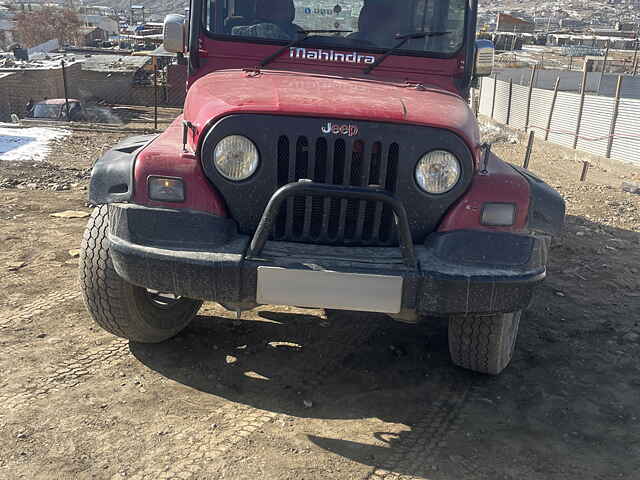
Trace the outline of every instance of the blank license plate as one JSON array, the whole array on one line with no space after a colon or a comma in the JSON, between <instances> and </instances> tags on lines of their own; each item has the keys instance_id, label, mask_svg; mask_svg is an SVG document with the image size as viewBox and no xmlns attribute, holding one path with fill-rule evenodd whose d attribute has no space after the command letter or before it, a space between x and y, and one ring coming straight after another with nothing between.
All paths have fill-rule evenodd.
<instances>
[{"instance_id":1,"label":"blank license plate","mask_svg":"<svg viewBox=\"0 0 640 480\"><path fill-rule=\"evenodd\" d=\"M403 279L399 276L377 275L325 271L301 270L260 266L257 273L257 302L261 304L289 305L294 306L390 313L400 313Z\"/></svg>"}]
</instances>

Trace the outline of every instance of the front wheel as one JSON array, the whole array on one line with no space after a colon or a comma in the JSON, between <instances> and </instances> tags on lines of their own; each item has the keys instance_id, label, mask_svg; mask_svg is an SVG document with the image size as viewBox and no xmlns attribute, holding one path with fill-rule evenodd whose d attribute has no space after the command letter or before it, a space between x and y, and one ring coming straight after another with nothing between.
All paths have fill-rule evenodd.
<instances>
[{"instance_id":1,"label":"front wheel","mask_svg":"<svg viewBox=\"0 0 640 480\"><path fill-rule=\"evenodd\" d=\"M455 316L450 316L448 330L449 348L451 359L454 364L467 369L486 374L497 375L510 363L513 353L521 315L521 311L510 313L483 316L479 315Z\"/></svg>"},{"instance_id":2,"label":"front wheel","mask_svg":"<svg viewBox=\"0 0 640 480\"><path fill-rule=\"evenodd\" d=\"M159 343L174 336L186 327L197 313L202 303L201 301L165 294L140 287L127 282L118 275L113 266L109 251L108 230L108 207L104 205L96 208L92 214L85 231L82 243L79 270L80 284L85 304L94 321L101 327L112 334L131 340L143 343Z\"/></svg>"}]
</instances>

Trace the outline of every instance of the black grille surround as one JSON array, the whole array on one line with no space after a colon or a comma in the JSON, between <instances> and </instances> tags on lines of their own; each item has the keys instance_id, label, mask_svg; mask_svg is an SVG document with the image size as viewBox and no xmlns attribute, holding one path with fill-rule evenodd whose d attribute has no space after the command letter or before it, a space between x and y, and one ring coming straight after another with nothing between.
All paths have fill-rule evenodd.
<instances>
[{"instance_id":1,"label":"black grille surround","mask_svg":"<svg viewBox=\"0 0 640 480\"><path fill-rule=\"evenodd\" d=\"M231 217L238 223L240 233L253 235L270 198L276 190L286 184L306 179L319 183L365 187L371 185L382 187L397 197L405 206L414 243L422 243L427 235L434 231L445 212L469 186L473 170L472 154L460 137L446 130L410 125L334 119L252 114L238 114L222 118L207 133L201 149L201 162L208 178L224 197ZM281 209L270 237L276 240L331 245L386 246L398 244L392 209L377 201L333 199L314 196L289 198ZM254 175L245 181L233 182L221 176L213 165L213 152L218 142L227 135L244 135L254 142L260 154L260 164ZM451 191L441 195L429 195L417 186L414 175L416 163L423 154L436 149L449 150L460 159L462 170L460 181ZM321 130L328 124L357 126L357 135L325 133Z\"/></svg>"}]
</instances>

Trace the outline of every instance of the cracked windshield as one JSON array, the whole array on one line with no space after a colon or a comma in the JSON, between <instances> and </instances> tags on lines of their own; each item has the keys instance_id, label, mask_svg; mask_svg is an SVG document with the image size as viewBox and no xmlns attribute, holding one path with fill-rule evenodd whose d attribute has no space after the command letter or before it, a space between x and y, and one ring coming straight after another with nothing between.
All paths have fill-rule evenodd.
<instances>
[{"instance_id":1,"label":"cracked windshield","mask_svg":"<svg viewBox=\"0 0 640 480\"><path fill-rule=\"evenodd\" d=\"M206 20L210 33L214 34L261 41L292 41L308 35L304 43L312 46L367 50L386 50L399 43L398 37L409 35L417 37L408 39L399 49L407 51L449 55L459 51L464 36L465 0L414 0L403 2L384 0L353 0L347 1L325 0L227 0L211 2Z\"/></svg>"}]
</instances>

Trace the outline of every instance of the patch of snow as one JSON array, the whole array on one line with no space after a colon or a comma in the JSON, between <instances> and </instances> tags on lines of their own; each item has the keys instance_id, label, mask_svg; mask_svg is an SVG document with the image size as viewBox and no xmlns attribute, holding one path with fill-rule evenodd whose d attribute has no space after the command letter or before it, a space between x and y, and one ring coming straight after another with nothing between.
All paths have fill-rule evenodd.
<instances>
[{"instance_id":1,"label":"patch of snow","mask_svg":"<svg viewBox=\"0 0 640 480\"><path fill-rule=\"evenodd\" d=\"M23 128L10 128L0 126L0 161L41 161L46 160L50 151L49 145L52 140L63 138L71 134L69 130L61 129L39 127Z\"/></svg>"}]
</instances>

